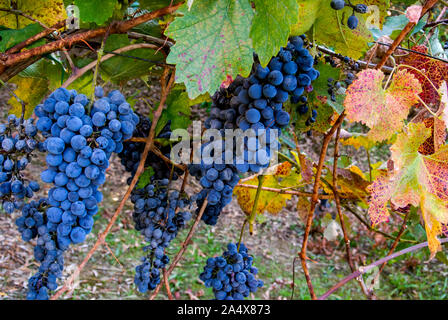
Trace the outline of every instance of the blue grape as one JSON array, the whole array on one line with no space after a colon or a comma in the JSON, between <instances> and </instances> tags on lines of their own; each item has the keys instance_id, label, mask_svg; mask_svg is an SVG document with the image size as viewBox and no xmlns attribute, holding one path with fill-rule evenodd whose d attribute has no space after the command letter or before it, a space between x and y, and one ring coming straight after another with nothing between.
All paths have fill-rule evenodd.
<instances>
[{"instance_id":1,"label":"blue grape","mask_svg":"<svg viewBox=\"0 0 448 320\"><path fill-rule=\"evenodd\" d=\"M221 256L208 259L202 273L200 274L199 279L204 282L206 287L212 287L216 300L241 300L249 296L250 292L255 292L264 285L263 281L256 279L257 269L252 264L254 258L248 255L248 250L242 242L237 250L239 244L229 243L226 250Z\"/></svg>"}]
</instances>

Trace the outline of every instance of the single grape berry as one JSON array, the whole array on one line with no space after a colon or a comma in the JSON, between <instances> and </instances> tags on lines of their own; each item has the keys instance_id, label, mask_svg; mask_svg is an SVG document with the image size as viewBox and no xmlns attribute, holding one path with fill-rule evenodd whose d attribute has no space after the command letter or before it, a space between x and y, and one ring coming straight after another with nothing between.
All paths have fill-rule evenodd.
<instances>
[{"instance_id":1,"label":"single grape berry","mask_svg":"<svg viewBox=\"0 0 448 320\"><path fill-rule=\"evenodd\" d=\"M340 10L344 8L345 6L346 5L344 0L332 0L330 4L332 8L332 9L336 10Z\"/></svg>"},{"instance_id":2,"label":"single grape berry","mask_svg":"<svg viewBox=\"0 0 448 320\"><path fill-rule=\"evenodd\" d=\"M347 21L347 25L349 28L353 30L357 28L359 20L358 19L355 15L351 15L348 19Z\"/></svg>"},{"instance_id":3,"label":"single grape berry","mask_svg":"<svg viewBox=\"0 0 448 320\"><path fill-rule=\"evenodd\" d=\"M362 14L363 14L367 13L368 9L367 5L365 4L357 4L356 6L355 4L354 10L359 13Z\"/></svg>"}]
</instances>

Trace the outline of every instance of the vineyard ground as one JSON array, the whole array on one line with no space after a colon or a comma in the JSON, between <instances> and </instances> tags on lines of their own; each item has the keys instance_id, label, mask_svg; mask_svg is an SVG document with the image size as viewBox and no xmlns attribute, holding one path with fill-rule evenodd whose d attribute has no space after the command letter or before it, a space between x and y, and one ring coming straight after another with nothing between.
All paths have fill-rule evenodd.
<instances>
[{"instance_id":1,"label":"vineyard ground","mask_svg":"<svg viewBox=\"0 0 448 320\"><path fill-rule=\"evenodd\" d=\"M133 283L134 268L139 262L143 240L133 228L131 207L128 202L116 224L106 239L107 246L102 246L93 256L81 274L75 290L64 297L67 299L148 299L147 295L138 293ZM258 299L289 299L292 291L292 280L293 256L300 250L304 226L298 219L294 199L278 215L265 217L256 227L257 237L245 236L245 242L255 257L255 264L259 269L260 278L267 284L251 298ZM217 226L212 227L201 224L182 261L170 276L171 289L176 299L213 299L210 289L205 290L198 277L207 257L220 254L229 239L237 240L243 219L243 214L235 199L225 209ZM429 256L426 250L409 255L403 256L401 260L386 267L381 277L379 287L375 292L379 299L446 299L448 290L448 267L435 259L428 263L424 263ZM11 217L1 213L0 221L0 299L24 299L27 279L37 267L32 254L32 246L22 241ZM350 272L345 259L343 241L322 243L322 229L317 221L314 225L309 254L311 274L317 295L321 295ZM73 246L66 255L65 275L70 275L89 250L113 213L124 193L127 176L116 157L111 163L106 182L102 189L105 197L93 231L81 245ZM391 241L367 231L358 223L354 223L357 227L351 233L353 248L357 247L359 251L353 253L358 264L368 263L386 255ZM294 299L310 299L303 273L297 260L296 266ZM357 283L352 281L333 295L332 299L364 299ZM320 144L320 137L315 137L300 146L314 157ZM186 236L187 230L183 230L173 243L169 252L170 258L174 255L180 243ZM29 174L37 178L45 162L41 159L32 164ZM156 96L158 89L140 84L141 92L139 96ZM9 94L1 89L0 101L6 102ZM193 194L194 184L190 178L187 189L188 194ZM143 110L148 107L139 100L136 109ZM156 299L168 299L163 289ZM396 231L385 225L381 230L391 233ZM386 157L381 149L373 157ZM365 160L358 157L359 166L365 165ZM353 155L357 152L353 150L345 150ZM195 109L193 115L204 110ZM129 87L135 88L135 84L128 83Z\"/></svg>"}]
</instances>

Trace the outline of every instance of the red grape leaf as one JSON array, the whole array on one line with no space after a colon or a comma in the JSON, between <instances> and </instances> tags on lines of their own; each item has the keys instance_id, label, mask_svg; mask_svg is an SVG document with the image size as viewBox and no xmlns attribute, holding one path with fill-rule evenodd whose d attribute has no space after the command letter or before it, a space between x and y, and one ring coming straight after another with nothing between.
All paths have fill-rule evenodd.
<instances>
[{"instance_id":1,"label":"red grape leaf","mask_svg":"<svg viewBox=\"0 0 448 320\"><path fill-rule=\"evenodd\" d=\"M421 71L419 72L410 68L406 69L414 75L421 83L423 90L419 96L428 104L436 104L439 100L439 95L437 91L426 78L429 78L434 85L439 88L443 81L448 78L448 64L438 60L433 59L415 53L411 53L404 57L400 62L401 64L408 65ZM422 45L411 48L414 50L423 53L428 53L428 49Z\"/></svg>"},{"instance_id":2,"label":"red grape leaf","mask_svg":"<svg viewBox=\"0 0 448 320\"><path fill-rule=\"evenodd\" d=\"M387 220L389 213L387 206L388 199L397 207L402 208L410 205L421 207L430 250L433 254L441 249L437 236L442 234L442 224L448 224L448 145L442 145L434 154L424 155L417 151L431 134L431 130L422 123L410 123L406 131L398 135L395 144L391 147L392 157L394 164L394 174L388 178L379 177L369 188L371 195L369 211L370 219L374 225Z\"/></svg>"},{"instance_id":3,"label":"red grape leaf","mask_svg":"<svg viewBox=\"0 0 448 320\"><path fill-rule=\"evenodd\" d=\"M408 7L406 11L406 16L409 20L411 22L417 24L419 21L421 16L422 10L423 7L420 5L413 5L409 7Z\"/></svg>"},{"instance_id":4,"label":"red grape leaf","mask_svg":"<svg viewBox=\"0 0 448 320\"><path fill-rule=\"evenodd\" d=\"M435 153L439 148L446 140L446 127L445 122L437 118L431 117L433 118L427 118L423 119L423 122L427 128L431 128L431 136L420 146L418 150L421 154L425 155L429 155Z\"/></svg>"},{"instance_id":5,"label":"red grape leaf","mask_svg":"<svg viewBox=\"0 0 448 320\"><path fill-rule=\"evenodd\" d=\"M387 207L387 203L391 197L392 191L392 186L389 182L389 178L385 176L380 176L366 189L372 193L369 200L369 209L368 211L372 226L376 226L382 222L388 222L390 213Z\"/></svg>"},{"instance_id":6,"label":"red grape leaf","mask_svg":"<svg viewBox=\"0 0 448 320\"><path fill-rule=\"evenodd\" d=\"M378 70L367 69L358 74L358 78L348 87L344 104L346 108L347 119L352 122L360 122L366 125L371 129L368 134L369 138L374 141L382 141L387 139L402 127L403 123L407 116L411 107L419 101L417 96L422 90L419 81L411 74L403 70L398 71L393 78L389 87L385 89L383 87L384 73Z\"/></svg>"}]
</instances>

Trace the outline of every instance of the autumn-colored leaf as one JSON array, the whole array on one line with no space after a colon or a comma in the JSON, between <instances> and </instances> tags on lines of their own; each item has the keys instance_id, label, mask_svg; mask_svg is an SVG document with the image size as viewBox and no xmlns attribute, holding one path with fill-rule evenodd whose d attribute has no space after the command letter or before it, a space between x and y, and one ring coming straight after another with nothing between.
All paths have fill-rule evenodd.
<instances>
[{"instance_id":1,"label":"autumn-colored leaf","mask_svg":"<svg viewBox=\"0 0 448 320\"><path fill-rule=\"evenodd\" d=\"M384 75L382 71L369 69L363 71L358 74L358 78L348 87L344 104L346 108L347 119L352 122L360 122L371 128L367 136L372 140L377 141L385 140L402 128L403 121L407 116L411 107L419 101L417 95L423 90L418 80L411 74L403 70L398 71L393 78L388 88L383 88Z\"/></svg>"},{"instance_id":2,"label":"autumn-colored leaf","mask_svg":"<svg viewBox=\"0 0 448 320\"><path fill-rule=\"evenodd\" d=\"M444 123L447 128L448 126L448 87L446 82L444 81L441 85L439 89L440 97L440 103L438 113L441 117L441 119Z\"/></svg>"},{"instance_id":3,"label":"autumn-colored leaf","mask_svg":"<svg viewBox=\"0 0 448 320\"><path fill-rule=\"evenodd\" d=\"M410 22L414 23L418 23L419 19L420 21L421 14L423 7L420 5L413 5L409 7L408 7L406 11L406 16L409 20Z\"/></svg>"},{"instance_id":4,"label":"autumn-colored leaf","mask_svg":"<svg viewBox=\"0 0 448 320\"><path fill-rule=\"evenodd\" d=\"M299 219L302 223L306 224L307 218L311 205L311 204L308 198L304 197L300 197L298 198L297 207L297 212Z\"/></svg>"},{"instance_id":5,"label":"autumn-colored leaf","mask_svg":"<svg viewBox=\"0 0 448 320\"><path fill-rule=\"evenodd\" d=\"M424 118L423 122L427 128L431 128L431 134L429 138L419 147L419 152L424 155L429 155L435 153L439 148L446 140L446 127L445 122L437 118L431 117L433 118Z\"/></svg>"},{"instance_id":6,"label":"autumn-colored leaf","mask_svg":"<svg viewBox=\"0 0 448 320\"><path fill-rule=\"evenodd\" d=\"M16 5L15 9L27 14L50 27L57 22L67 19L66 11L63 0L40 0L38 1L14 1ZM22 28L27 25L34 23L32 20L16 14L2 12L0 19L0 25L10 28L17 29ZM0 8L10 8L11 0L0 0Z\"/></svg>"},{"instance_id":7,"label":"autumn-colored leaf","mask_svg":"<svg viewBox=\"0 0 448 320\"><path fill-rule=\"evenodd\" d=\"M403 57L404 58L399 63L410 66L416 69L407 68L407 70L415 76L421 83L423 90L419 96L428 104L436 104L439 100L439 95L436 89L431 84L428 79L438 88L448 77L448 64L438 60L427 57L415 53L411 53ZM423 53L428 53L428 48L422 45L411 48L414 50ZM418 72L414 69L420 70Z\"/></svg>"},{"instance_id":8,"label":"autumn-colored leaf","mask_svg":"<svg viewBox=\"0 0 448 320\"><path fill-rule=\"evenodd\" d=\"M442 145L434 154L424 155L418 152L420 146L431 136L431 130L422 123L410 123L406 131L398 135L396 142L391 148L392 155L391 157L394 164L394 173L390 178L380 177L368 188L371 193L369 212L372 223L377 224L386 220L389 215L387 204L389 199L394 206L401 208L411 205L421 207L430 249L433 254L440 249L440 244L437 238L442 232L442 224L448 223L448 145Z\"/></svg>"},{"instance_id":9,"label":"autumn-colored leaf","mask_svg":"<svg viewBox=\"0 0 448 320\"><path fill-rule=\"evenodd\" d=\"M358 149L363 146L366 150L369 150L375 146L375 142L371 140L364 134L352 134L352 136L348 138L340 140L341 144L353 146L354 148Z\"/></svg>"},{"instance_id":10,"label":"autumn-colored leaf","mask_svg":"<svg viewBox=\"0 0 448 320\"><path fill-rule=\"evenodd\" d=\"M300 164L301 174L305 182L311 182L313 177L313 169L312 162L306 155L302 153L298 154L297 152L293 151L291 151L291 153L294 157L297 163Z\"/></svg>"},{"instance_id":11,"label":"autumn-colored leaf","mask_svg":"<svg viewBox=\"0 0 448 320\"><path fill-rule=\"evenodd\" d=\"M281 189L302 186L302 180L300 174L299 175L288 161L276 166L274 174L265 176L263 183L263 187ZM292 195L262 190L258 201L256 210L257 214L262 214L266 211L272 214L278 214L286 204L286 200L291 199ZM251 214L257 189L241 187L236 187L233 193L237 195L238 202L241 208L246 214ZM254 176L251 180L244 182L244 184L258 186L258 178Z\"/></svg>"},{"instance_id":12,"label":"autumn-colored leaf","mask_svg":"<svg viewBox=\"0 0 448 320\"><path fill-rule=\"evenodd\" d=\"M369 215L372 226L376 226L382 222L388 222L390 213L387 207L387 203L391 197L392 190L392 186L389 182L389 177L380 176L368 187L368 191L371 192L369 203Z\"/></svg>"},{"instance_id":13,"label":"autumn-colored leaf","mask_svg":"<svg viewBox=\"0 0 448 320\"><path fill-rule=\"evenodd\" d=\"M371 183L364 179L362 171L356 166L353 165L348 168L337 168L337 179L338 193L347 197L353 198L357 198L360 200L362 200L368 196L367 188L369 185ZM333 193L332 189L324 183L322 183L322 188L329 194ZM331 182L333 181L333 176L332 172L328 172L325 176L325 180Z\"/></svg>"}]
</instances>

